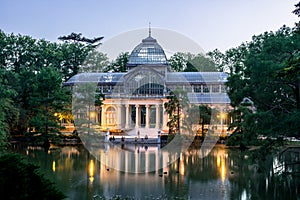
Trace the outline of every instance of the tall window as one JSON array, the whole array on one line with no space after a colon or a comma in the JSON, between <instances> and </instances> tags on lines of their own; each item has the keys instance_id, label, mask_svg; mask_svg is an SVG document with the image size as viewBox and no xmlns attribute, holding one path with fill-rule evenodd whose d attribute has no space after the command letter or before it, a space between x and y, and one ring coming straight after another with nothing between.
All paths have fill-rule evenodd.
<instances>
[{"instance_id":1,"label":"tall window","mask_svg":"<svg viewBox=\"0 0 300 200\"><path fill-rule=\"evenodd\" d=\"M226 93L227 91L227 86L225 85L221 85L221 93Z\"/></svg>"},{"instance_id":2,"label":"tall window","mask_svg":"<svg viewBox=\"0 0 300 200\"><path fill-rule=\"evenodd\" d=\"M194 85L194 92L197 93L201 93L201 85Z\"/></svg>"},{"instance_id":3,"label":"tall window","mask_svg":"<svg viewBox=\"0 0 300 200\"><path fill-rule=\"evenodd\" d=\"M115 108L111 107L109 107L108 109L107 107L106 114L106 121L107 125L112 125L116 124L116 113Z\"/></svg>"},{"instance_id":4,"label":"tall window","mask_svg":"<svg viewBox=\"0 0 300 200\"><path fill-rule=\"evenodd\" d=\"M203 85L203 93L209 93L210 91L209 85Z\"/></svg>"},{"instance_id":5,"label":"tall window","mask_svg":"<svg viewBox=\"0 0 300 200\"><path fill-rule=\"evenodd\" d=\"M220 89L220 85L212 85L212 93L219 93Z\"/></svg>"}]
</instances>

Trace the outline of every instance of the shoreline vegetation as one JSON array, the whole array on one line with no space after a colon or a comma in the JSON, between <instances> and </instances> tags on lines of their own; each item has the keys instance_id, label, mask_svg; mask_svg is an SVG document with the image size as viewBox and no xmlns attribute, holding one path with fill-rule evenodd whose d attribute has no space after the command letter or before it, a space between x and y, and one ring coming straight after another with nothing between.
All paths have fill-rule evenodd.
<instances>
[{"instance_id":1,"label":"shoreline vegetation","mask_svg":"<svg viewBox=\"0 0 300 200\"><path fill-rule=\"evenodd\" d=\"M60 146L70 146L81 145L83 144L80 138L77 134L72 133L68 133L60 134L54 133L49 135L48 140L49 144ZM36 146L40 146L45 147L45 137L41 134L31 134L29 135L15 135L10 137L9 142L11 144L23 143L29 145ZM242 145L233 145L227 144L227 138L220 138L217 142L217 144L223 144L225 148L234 149L247 150L252 151L257 150L264 146L263 141L267 139L261 139L261 142L256 145L240 146ZM291 137L278 142L278 139L269 139L269 141L274 141L276 149L280 148L284 149L290 147L300 147L300 140L295 139ZM204 138L195 136L194 140L191 144L191 147L197 147L201 146ZM125 141L121 142L117 142L109 141L113 144L139 144L148 145L144 142L129 142L131 143ZM120 133L115 135L120 137ZM163 145L168 144L163 142L162 142ZM279 142L280 146L276 146ZM115 136L113 133L111 137Z\"/></svg>"}]
</instances>

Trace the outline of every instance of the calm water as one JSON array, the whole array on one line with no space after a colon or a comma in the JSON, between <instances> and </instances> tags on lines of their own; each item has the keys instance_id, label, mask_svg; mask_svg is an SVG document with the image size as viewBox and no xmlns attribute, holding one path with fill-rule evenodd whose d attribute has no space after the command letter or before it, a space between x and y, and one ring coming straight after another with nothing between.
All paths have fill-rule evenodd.
<instances>
[{"instance_id":1,"label":"calm water","mask_svg":"<svg viewBox=\"0 0 300 200\"><path fill-rule=\"evenodd\" d=\"M287 176L282 176L282 172L297 169L291 168L282 160L282 156L277 158L267 159L261 166L252 163L247 152L241 152L238 150L231 150L221 145L216 145L206 157L202 158L203 153L200 148L192 148L180 156L179 160L164 168L151 173L128 173L122 172L109 168L100 162L82 146L73 146L57 147L53 146L47 151L40 147L35 147L18 145L13 148L18 152L27 156L29 160L39 165L45 174L57 184L58 188L68 196L68 199L109 199L113 197L119 196L123 198L127 197L137 199L212 199L216 200L221 199L299 199L299 186L293 177ZM137 168L157 163L157 159L155 153L146 160L142 159L138 163L133 159L123 159L125 167L129 168L133 166ZM136 154L152 150L154 152L159 149L156 147L149 147L129 145L122 147ZM299 151L294 155L285 156L284 159L299 159Z\"/></svg>"}]
</instances>

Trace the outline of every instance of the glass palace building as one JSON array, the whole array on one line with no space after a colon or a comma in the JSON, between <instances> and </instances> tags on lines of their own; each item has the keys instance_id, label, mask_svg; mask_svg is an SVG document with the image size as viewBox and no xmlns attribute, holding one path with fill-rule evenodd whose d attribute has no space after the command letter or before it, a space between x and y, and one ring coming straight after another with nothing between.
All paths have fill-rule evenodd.
<instances>
[{"instance_id":1,"label":"glass palace building","mask_svg":"<svg viewBox=\"0 0 300 200\"><path fill-rule=\"evenodd\" d=\"M104 94L105 98L100 108L95 107L93 115L91 111L87 114L103 129L112 129L130 132L130 130L146 130L149 132L157 133L158 130L163 131L168 131L167 123L169 119L164 107L164 103L168 102L168 97L171 91L180 90L184 91L188 99L189 105L207 105L224 111L229 105L230 101L226 92L225 82L227 81L227 74L220 72L173 72L168 63L167 58L163 49L153 37L150 35L134 48L130 55L127 65L128 71L124 73L85 73L77 74L66 82L65 85L73 87L82 83L94 83L98 92Z\"/></svg>"}]
</instances>

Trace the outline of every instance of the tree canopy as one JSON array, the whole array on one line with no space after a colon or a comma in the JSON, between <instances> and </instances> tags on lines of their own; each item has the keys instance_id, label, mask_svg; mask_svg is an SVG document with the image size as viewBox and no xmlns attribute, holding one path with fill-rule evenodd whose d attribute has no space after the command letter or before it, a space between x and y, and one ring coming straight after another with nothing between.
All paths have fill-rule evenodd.
<instances>
[{"instance_id":1,"label":"tree canopy","mask_svg":"<svg viewBox=\"0 0 300 200\"><path fill-rule=\"evenodd\" d=\"M168 61L172 69L177 72L198 72L217 71L217 69L213 61L208 57L202 54L199 54L195 55L190 53L186 53L178 52L173 55L172 55Z\"/></svg>"},{"instance_id":2,"label":"tree canopy","mask_svg":"<svg viewBox=\"0 0 300 200\"><path fill-rule=\"evenodd\" d=\"M243 134L242 138L247 142L251 141L250 137L255 138L259 135L276 137L289 136L300 136L300 100L299 94L300 74L300 36L297 27L291 28L284 26L277 31L272 31L266 32L257 36L253 36L252 41L243 44L238 47L228 50L224 54L217 50L208 53L222 71L229 73L227 85L229 87L228 94L231 100L232 106L236 108L234 111L238 117L233 125L237 126L237 134ZM253 102L255 109L251 106L242 104L245 97Z\"/></svg>"},{"instance_id":3,"label":"tree canopy","mask_svg":"<svg viewBox=\"0 0 300 200\"><path fill-rule=\"evenodd\" d=\"M28 36L9 34L0 31L0 75L1 79L0 84L1 101L0 112L0 120L2 124L0 132L9 132L15 134L22 134L34 129L40 132L48 132L50 127L54 128L58 121L58 117L54 116L54 112L63 112L71 102L70 90L62 87L62 83L79 72L79 70L89 54L94 48L93 46L84 44L82 42L72 42L68 41L62 42L50 42L43 39L40 40L34 39ZM85 42L91 43L98 42L102 39L100 37L94 41L90 41L83 38ZM67 40L71 38L63 38Z\"/></svg>"}]
</instances>

